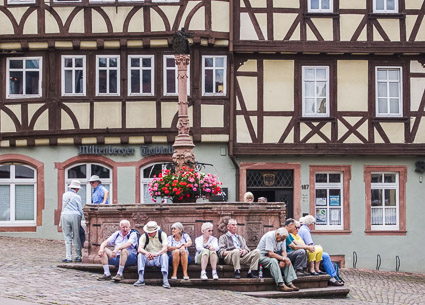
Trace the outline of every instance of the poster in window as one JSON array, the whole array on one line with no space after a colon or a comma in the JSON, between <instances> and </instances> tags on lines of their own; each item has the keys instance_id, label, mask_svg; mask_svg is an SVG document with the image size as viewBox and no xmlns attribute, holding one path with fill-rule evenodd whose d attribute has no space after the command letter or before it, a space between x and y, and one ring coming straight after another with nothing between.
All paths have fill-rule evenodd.
<instances>
[{"instance_id":1,"label":"poster in window","mask_svg":"<svg viewBox=\"0 0 425 305\"><path fill-rule=\"evenodd\" d=\"M316 196L316 206L326 206L327 204L326 197L322 198L324 197L319 197L318 199Z\"/></svg>"},{"instance_id":2,"label":"poster in window","mask_svg":"<svg viewBox=\"0 0 425 305\"><path fill-rule=\"evenodd\" d=\"M316 209L316 225L326 225L327 223L327 210L325 209Z\"/></svg>"},{"instance_id":3,"label":"poster in window","mask_svg":"<svg viewBox=\"0 0 425 305\"><path fill-rule=\"evenodd\" d=\"M330 195L329 198L329 205L332 206L340 206L340 196L338 195Z\"/></svg>"},{"instance_id":4,"label":"poster in window","mask_svg":"<svg viewBox=\"0 0 425 305\"><path fill-rule=\"evenodd\" d=\"M341 209L337 208L334 208L330 209L330 219L329 221L330 225L341 225Z\"/></svg>"}]
</instances>

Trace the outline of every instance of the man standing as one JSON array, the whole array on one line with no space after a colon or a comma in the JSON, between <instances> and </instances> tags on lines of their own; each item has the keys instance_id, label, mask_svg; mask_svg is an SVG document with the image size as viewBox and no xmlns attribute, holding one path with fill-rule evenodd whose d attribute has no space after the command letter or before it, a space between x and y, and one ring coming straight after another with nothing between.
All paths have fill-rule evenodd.
<instances>
[{"instance_id":1,"label":"man standing","mask_svg":"<svg viewBox=\"0 0 425 305\"><path fill-rule=\"evenodd\" d=\"M288 235L288 231L284 228L280 228L274 231L270 231L263 235L257 247L261 251L260 264L269 269L271 274L277 285L279 290L285 292L300 290L292 283L297 277L290 260L287 256L285 248L285 240ZM283 274L284 278L282 276L282 270Z\"/></svg>"},{"instance_id":2,"label":"man standing","mask_svg":"<svg viewBox=\"0 0 425 305\"><path fill-rule=\"evenodd\" d=\"M100 179L98 175L94 175L89 179L90 184L93 189L91 204L107 204L109 203L108 196L109 196L109 192L101 183Z\"/></svg>"},{"instance_id":3,"label":"man standing","mask_svg":"<svg viewBox=\"0 0 425 305\"><path fill-rule=\"evenodd\" d=\"M145 233L140 237L138 251L138 269L139 277L138 281L134 283L134 286L145 286L144 277L145 266L152 266L161 267L161 271L163 276L163 287L169 289L170 285L168 279L169 258L167 254L168 242L166 233L161 231L160 228L155 221L149 221L144 227L143 229Z\"/></svg>"},{"instance_id":4,"label":"man standing","mask_svg":"<svg viewBox=\"0 0 425 305\"><path fill-rule=\"evenodd\" d=\"M125 267L128 266L136 265L137 261L137 252L136 248L137 244L137 232L135 231L131 232L130 227L130 222L124 219L120 221L120 230L115 232L101 244L98 254L100 256L104 271L103 276L99 277L98 280L110 280L112 279L117 282L121 281L123 278L123 272ZM109 264L114 265L119 267L118 271L115 277L111 279L111 274L109 268ZM114 250L112 251L106 247L108 246L113 246Z\"/></svg>"},{"instance_id":5,"label":"man standing","mask_svg":"<svg viewBox=\"0 0 425 305\"><path fill-rule=\"evenodd\" d=\"M61 261L67 263L72 262L72 243L73 241L76 252L75 262L82 262L81 255L82 257L81 249L82 247L79 234L82 216L83 215L82 208L81 197L77 193L81 188L80 181L76 180L72 180L69 186L68 185L69 190L63 194L62 201L61 224L62 230L64 235L66 250L66 258Z\"/></svg>"},{"instance_id":6,"label":"man standing","mask_svg":"<svg viewBox=\"0 0 425 305\"><path fill-rule=\"evenodd\" d=\"M219 238L219 248L218 252L219 256L223 258L225 263L234 266L235 274L235 278L240 279L241 276L240 271L241 267L239 266L242 264L249 264L250 268L248 272L248 278L255 278L259 277L253 273L258 270L258 264L261 252L257 249L252 251L247 247L245 239L239 235L237 235L237 221L234 219L229 219L227 226L228 232Z\"/></svg>"},{"instance_id":7,"label":"man standing","mask_svg":"<svg viewBox=\"0 0 425 305\"><path fill-rule=\"evenodd\" d=\"M307 257L306 250L314 252L314 247L300 244L298 244L290 234L286 237L286 248L287 256L291 261L296 272L296 276L303 276L308 275L304 271L307 267ZM296 234L295 220L289 217L285 222L285 228L288 232L288 233Z\"/></svg>"}]
</instances>

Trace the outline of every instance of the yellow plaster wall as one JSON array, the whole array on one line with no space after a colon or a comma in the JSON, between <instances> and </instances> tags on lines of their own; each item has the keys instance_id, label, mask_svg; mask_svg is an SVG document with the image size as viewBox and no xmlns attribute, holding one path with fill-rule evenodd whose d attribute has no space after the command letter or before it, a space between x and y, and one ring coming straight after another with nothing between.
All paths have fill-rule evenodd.
<instances>
[{"instance_id":1,"label":"yellow plaster wall","mask_svg":"<svg viewBox=\"0 0 425 305\"><path fill-rule=\"evenodd\" d=\"M15 132L16 130L15 126L11 118L4 111L0 111L1 115L0 116L0 131L3 132ZM9 106L4 106L10 109L15 115L20 123L21 121L21 106L19 105L7 105Z\"/></svg>"},{"instance_id":2,"label":"yellow plaster wall","mask_svg":"<svg viewBox=\"0 0 425 305\"><path fill-rule=\"evenodd\" d=\"M237 78L246 107L248 111L253 110L253 111L257 110L257 78L255 77L243 77L239 76ZM238 105L238 109L241 109L239 105L239 102Z\"/></svg>"},{"instance_id":3,"label":"yellow plaster wall","mask_svg":"<svg viewBox=\"0 0 425 305\"><path fill-rule=\"evenodd\" d=\"M300 24L298 24L292 35L289 40L292 41L299 41L301 36L300 35Z\"/></svg>"},{"instance_id":4,"label":"yellow plaster wall","mask_svg":"<svg viewBox=\"0 0 425 305\"><path fill-rule=\"evenodd\" d=\"M400 29L399 20L389 19L378 19L378 20L385 32L387 34L391 41L400 41Z\"/></svg>"},{"instance_id":5,"label":"yellow plaster wall","mask_svg":"<svg viewBox=\"0 0 425 305\"><path fill-rule=\"evenodd\" d=\"M325 41L332 41L333 39L333 20L330 18L312 18L311 20L318 30L321 35Z\"/></svg>"},{"instance_id":6,"label":"yellow plaster wall","mask_svg":"<svg viewBox=\"0 0 425 305\"><path fill-rule=\"evenodd\" d=\"M261 31L266 41L268 39L267 32L267 14L257 13L255 14L254 14L256 18L259 25Z\"/></svg>"},{"instance_id":7,"label":"yellow plaster wall","mask_svg":"<svg viewBox=\"0 0 425 305\"><path fill-rule=\"evenodd\" d=\"M144 102L138 101L140 102L126 102L126 128L156 128L156 101L149 102L143 101Z\"/></svg>"},{"instance_id":8,"label":"yellow plaster wall","mask_svg":"<svg viewBox=\"0 0 425 305\"><path fill-rule=\"evenodd\" d=\"M294 111L294 61L290 60L264 60L264 82L263 86L264 94L263 105L265 111Z\"/></svg>"},{"instance_id":9,"label":"yellow plaster wall","mask_svg":"<svg viewBox=\"0 0 425 305\"><path fill-rule=\"evenodd\" d=\"M391 143L403 143L405 142L404 135L404 124L402 123L381 123L381 125Z\"/></svg>"},{"instance_id":10,"label":"yellow plaster wall","mask_svg":"<svg viewBox=\"0 0 425 305\"><path fill-rule=\"evenodd\" d=\"M267 0L249 0L250 3L253 8L266 8L267 6Z\"/></svg>"},{"instance_id":11,"label":"yellow plaster wall","mask_svg":"<svg viewBox=\"0 0 425 305\"><path fill-rule=\"evenodd\" d=\"M301 123L300 126L300 135L301 141L312 129L305 124ZM324 134L324 135L330 139L331 137L331 123L328 123L319 130ZM316 134L315 134L306 142L309 143L325 143L326 141ZM313 123L316 127L319 123Z\"/></svg>"},{"instance_id":12,"label":"yellow plaster wall","mask_svg":"<svg viewBox=\"0 0 425 305\"><path fill-rule=\"evenodd\" d=\"M50 12L46 10L45 13L45 21L46 19L45 25L45 29L46 33L59 33L60 31L59 26L56 20Z\"/></svg>"},{"instance_id":13,"label":"yellow plaster wall","mask_svg":"<svg viewBox=\"0 0 425 305\"><path fill-rule=\"evenodd\" d=\"M76 14L73 19L73 20L70 25L69 29L69 33L84 33L85 30L84 27L85 22L84 17L84 11L82 10Z\"/></svg>"},{"instance_id":14,"label":"yellow plaster wall","mask_svg":"<svg viewBox=\"0 0 425 305\"><path fill-rule=\"evenodd\" d=\"M257 72L257 61L251 59L247 61L243 63L244 64L240 67L239 67L238 71L245 72Z\"/></svg>"},{"instance_id":15,"label":"yellow plaster wall","mask_svg":"<svg viewBox=\"0 0 425 305\"><path fill-rule=\"evenodd\" d=\"M212 1L211 3L212 19L212 30L214 31L225 32L229 32L229 24L230 20L229 11L229 3L220 1Z\"/></svg>"},{"instance_id":16,"label":"yellow plaster wall","mask_svg":"<svg viewBox=\"0 0 425 305\"><path fill-rule=\"evenodd\" d=\"M123 28L124 22L128 14L133 8L132 6L124 6L118 7L118 9L115 7L105 7L105 6L101 8L106 12L106 13L110 19L113 28L113 32L122 32ZM153 10L150 11L153 12Z\"/></svg>"},{"instance_id":17,"label":"yellow plaster wall","mask_svg":"<svg viewBox=\"0 0 425 305\"><path fill-rule=\"evenodd\" d=\"M338 111L368 111L368 61L352 60L338 60L337 65L337 107Z\"/></svg>"},{"instance_id":18,"label":"yellow plaster wall","mask_svg":"<svg viewBox=\"0 0 425 305\"><path fill-rule=\"evenodd\" d=\"M201 105L201 127L224 127L224 106L222 105Z\"/></svg>"},{"instance_id":19,"label":"yellow plaster wall","mask_svg":"<svg viewBox=\"0 0 425 305\"><path fill-rule=\"evenodd\" d=\"M174 117L178 111L178 107L177 103L171 102L165 102L161 103L161 116L162 128L169 128L171 127L171 123Z\"/></svg>"},{"instance_id":20,"label":"yellow plaster wall","mask_svg":"<svg viewBox=\"0 0 425 305\"><path fill-rule=\"evenodd\" d=\"M340 16L340 35L341 41L350 41L357 28L364 16L365 15L346 14L348 15L342 14ZM362 31L362 34L359 36L358 40L363 41L367 40L366 39L366 34L365 30L365 26Z\"/></svg>"},{"instance_id":21,"label":"yellow plaster wall","mask_svg":"<svg viewBox=\"0 0 425 305\"><path fill-rule=\"evenodd\" d=\"M244 116L237 116L236 119L237 139L237 143L252 143L252 140L248 130L247 124L246 124ZM257 132L257 117L250 117L254 130L255 136Z\"/></svg>"},{"instance_id":22,"label":"yellow plaster wall","mask_svg":"<svg viewBox=\"0 0 425 305\"><path fill-rule=\"evenodd\" d=\"M175 21L179 8L179 6L164 6L164 5L159 7L165 14L170 24L171 29Z\"/></svg>"},{"instance_id":23,"label":"yellow plaster wall","mask_svg":"<svg viewBox=\"0 0 425 305\"><path fill-rule=\"evenodd\" d=\"M107 33L108 31L107 26L105 20L97 11L93 10L92 11L92 32L95 33Z\"/></svg>"},{"instance_id":24,"label":"yellow plaster wall","mask_svg":"<svg viewBox=\"0 0 425 305\"><path fill-rule=\"evenodd\" d=\"M291 119L291 117L284 117L280 116L278 117L264 117L264 128L263 139L264 143L277 143L281 137L285 130ZM285 143L293 143L293 135L292 133L292 137L291 134L286 138Z\"/></svg>"},{"instance_id":25,"label":"yellow plaster wall","mask_svg":"<svg viewBox=\"0 0 425 305\"><path fill-rule=\"evenodd\" d=\"M121 102L95 102L94 105L94 128L122 128L121 119Z\"/></svg>"},{"instance_id":26,"label":"yellow plaster wall","mask_svg":"<svg viewBox=\"0 0 425 305\"><path fill-rule=\"evenodd\" d=\"M201 137L201 142L229 142L229 135L223 134L202 134Z\"/></svg>"},{"instance_id":27,"label":"yellow plaster wall","mask_svg":"<svg viewBox=\"0 0 425 305\"><path fill-rule=\"evenodd\" d=\"M339 5L340 9L366 9L366 0L339 0Z\"/></svg>"},{"instance_id":28,"label":"yellow plaster wall","mask_svg":"<svg viewBox=\"0 0 425 305\"><path fill-rule=\"evenodd\" d=\"M410 81L410 90L411 90L410 94L411 96L410 101L411 107L411 111L418 111L425 89L425 78L411 78Z\"/></svg>"},{"instance_id":29,"label":"yellow plaster wall","mask_svg":"<svg viewBox=\"0 0 425 305\"><path fill-rule=\"evenodd\" d=\"M150 10L151 16L150 15L151 21L151 30L152 32L159 31L164 31L166 30L164 22L161 17L155 10L152 9Z\"/></svg>"},{"instance_id":30,"label":"yellow plaster wall","mask_svg":"<svg viewBox=\"0 0 425 305\"><path fill-rule=\"evenodd\" d=\"M418 143L422 144L425 143L425 121L423 118L420 123L417 131L416 136L413 142L414 143ZM412 124L411 126L413 126Z\"/></svg>"},{"instance_id":31,"label":"yellow plaster wall","mask_svg":"<svg viewBox=\"0 0 425 305\"><path fill-rule=\"evenodd\" d=\"M65 105L69 107L72 111L76 117L80 127L80 129L88 129L90 125L89 126L90 120L90 104L88 103L66 103ZM71 129L73 129L73 125L71 125ZM66 116L68 116L67 113Z\"/></svg>"},{"instance_id":32,"label":"yellow plaster wall","mask_svg":"<svg viewBox=\"0 0 425 305\"><path fill-rule=\"evenodd\" d=\"M62 109L61 112L61 129L64 130L70 130L74 129L74 126L72 121L69 115Z\"/></svg>"},{"instance_id":33,"label":"yellow plaster wall","mask_svg":"<svg viewBox=\"0 0 425 305\"><path fill-rule=\"evenodd\" d=\"M361 135L363 135L367 140L368 138L368 126L367 121L366 121L359 127L357 129ZM348 129L344 124L339 121L338 122L338 139L339 139L346 134L345 133L349 130ZM346 143L363 143L356 135L352 134L343 142ZM344 117L345 120L352 126L353 126L363 117Z\"/></svg>"},{"instance_id":34,"label":"yellow plaster wall","mask_svg":"<svg viewBox=\"0 0 425 305\"><path fill-rule=\"evenodd\" d=\"M287 13L286 14L280 13L274 13L273 16L274 37L272 38L275 40L283 40L289 29L298 15L297 14L293 14Z\"/></svg>"},{"instance_id":35,"label":"yellow plaster wall","mask_svg":"<svg viewBox=\"0 0 425 305\"><path fill-rule=\"evenodd\" d=\"M410 36L416 21L417 17L417 15L407 15L406 18L406 26L407 38L411 37ZM422 22L416 37L415 41L425 41L425 22L423 19Z\"/></svg>"},{"instance_id":36,"label":"yellow plaster wall","mask_svg":"<svg viewBox=\"0 0 425 305\"><path fill-rule=\"evenodd\" d=\"M423 1L424 0L406 0L405 4L405 8L408 9L420 9L422 7Z\"/></svg>"},{"instance_id":37,"label":"yellow plaster wall","mask_svg":"<svg viewBox=\"0 0 425 305\"><path fill-rule=\"evenodd\" d=\"M192 30L204 30L205 28L205 8L204 6L197 10L197 11L193 16L189 25L189 29ZM180 23L180 27L178 28L184 27L184 25L188 16L188 15L197 4L201 2L198 1L189 1Z\"/></svg>"},{"instance_id":38,"label":"yellow plaster wall","mask_svg":"<svg viewBox=\"0 0 425 305\"><path fill-rule=\"evenodd\" d=\"M376 27L373 27L373 39L374 41L383 42L384 40L384 39L381 35L377 30Z\"/></svg>"},{"instance_id":39,"label":"yellow plaster wall","mask_svg":"<svg viewBox=\"0 0 425 305\"><path fill-rule=\"evenodd\" d=\"M273 0L273 7L278 8L299 8L299 0Z\"/></svg>"},{"instance_id":40,"label":"yellow plaster wall","mask_svg":"<svg viewBox=\"0 0 425 305\"><path fill-rule=\"evenodd\" d=\"M14 34L14 31L12 23L10 22L8 17L2 12L0 10L0 35L3 35Z\"/></svg>"},{"instance_id":41,"label":"yellow plaster wall","mask_svg":"<svg viewBox=\"0 0 425 305\"><path fill-rule=\"evenodd\" d=\"M48 130L49 128L49 123L48 110L45 110L38 118L34 126L34 130Z\"/></svg>"},{"instance_id":42,"label":"yellow plaster wall","mask_svg":"<svg viewBox=\"0 0 425 305\"><path fill-rule=\"evenodd\" d=\"M29 8L30 7L26 6L22 5L24 6L12 6L8 7L8 9L13 15L17 23L20 24L21 19L22 17Z\"/></svg>"},{"instance_id":43,"label":"yellow plaster wall","mask_svg":"<svg viewBox=\"0 0 425 305\"><path fill-rule=\"evenodd\" d=\"M25 24L23 30L23 34L37 34L38 32L38 24L37 11L33 11L28 17L25 22Z\"/></svg>"},{"instance_id":44,"label":"yellow plaster wall","mask_svg":"<svg viewBox=\"0 0 425 305\"><path fill-rule=\"evenodd\" d=\"M318 41L318 39L313 32L309 26L307 24L306 29L306 36L308 41Z\"/></svg>"},{"instance_id":45,"label":"yellow plaster wall","mask_svg":"<svg viewBox=\"0 0 425 305\"><path fill-rule=\"evenodd\" d=\"M411 61L410 62L410 72L413 73L425 73L425 68L419 61L413 60Z\"/></svg>"},{"instance_id":46,"label":"yellow plaster wall","mask_svg":"<svg viewBox=\"0 0 425 305\"><path fill-rule=\"evenodd\" d=\"M33 116L38 109L41 109L39 108L45 104L28 104L28 122L30 123L33 117ZM43 123L42 121L41 115L37 121L36 126L38 123L41 130L45 130L48 129L48 120L45 120L47 121ZM47 113L49 111L47 110L43 111ZM34 129L36 129L35 126ZM47 116L46 117L47 119Z\"/></svg>"},{"instance_id":47,"label":"yellow plaster wall","mask_svg":"<svg viewBox=\"0 0 425 305\"><path fill-rule=\"evenodd\" d=\"M128 30L128 32L143 32L144 30L144 24L143 13L143 9L141 8L134 14L129 23Z\"/></svg>"},{"instance_id":48,"label":"yellow plaster wall","mask_svg":"<svg viewBox=\"0 0 425 305\"><path fill-rule=\"evenodd\" d=\"M249 13L241 13L240 16L240 39L243 40L258 40L258 37L256 33L253 25L248 14Z\"/></svg>"}]
</instances>

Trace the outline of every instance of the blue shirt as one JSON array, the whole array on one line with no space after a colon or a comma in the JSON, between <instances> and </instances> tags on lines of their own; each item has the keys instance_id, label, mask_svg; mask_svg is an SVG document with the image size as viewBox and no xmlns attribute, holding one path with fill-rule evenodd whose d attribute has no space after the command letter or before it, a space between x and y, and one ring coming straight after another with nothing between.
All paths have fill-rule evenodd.
<instances>
[{"instance_id":1,"label":"blue shirt","mask_svg":"<svg viewBox=\"0 0 425 305\"><path fill-rule=\"evenodd\" d=\"M235 247L235 248L240 249L241 249L241 246L237 236L237 234L231 234L228 230L227 234L231 236L233 243Z\"/></svg>"},{"instance_id":2,"label":"blue shirt","mask_svg":"<svg viewBox=\"0 0 425 305\"><path fill-rule=\"evenodd\" d=\"M105 186L99 184L93 191L92 196L92 204L102 204L104 199L105 193L109 191L104 187ZM108 198L105 203L105 204L109 204L109 198Z\"/></svg>"},{"instance_id":3,"label":"blue shirt","mask_svg":"<svg viewBox=\"0 0 425 305\"><path fill-rule=\"evenodd\" d=\"M137 236L136 232L134 232L130 233L125 236L124 237L121 231L122 230L119 230L115 232L108 238L108 242L109 246L113 246L115 248L119 246L124 243L126 243L129 241L131 242L131 246L126 249L131 253L137 254L137 248L136 250L137 240Z\"/></svg>"},{"instance_id":4,"label":"blue shirt","mask_svg":"<svg viewBox=\"0 0 425 305\"><path fill-rule=\"evenodd\" d=\"M311 236L310 230L306 225L302 225L300 229L299 230L298 234L303 240L306 245L314 245L314 243Z\"/></svg>"},{"instance_id":5,"label":"blue shirt","mask_svg":"<svg viewBox=\"0 0 425 305\"><path fill-rule=\"evenodd\" d=\"M293 236L290 233L286 239L286 252L288 253L293 251L293 249L289 246L294 240Z\"/></svg>"},{"instance_id":6,"label":"blue shirt","mask_svg":"<svg viewBox=\"0 0 425 305\"><path fill-rule=\"evenodd\" d=\"M71 189L63 194L62 203L62 214L76 214L81 216L83 215L81 198L75 191Z\"/></svg>"}]
</instances>

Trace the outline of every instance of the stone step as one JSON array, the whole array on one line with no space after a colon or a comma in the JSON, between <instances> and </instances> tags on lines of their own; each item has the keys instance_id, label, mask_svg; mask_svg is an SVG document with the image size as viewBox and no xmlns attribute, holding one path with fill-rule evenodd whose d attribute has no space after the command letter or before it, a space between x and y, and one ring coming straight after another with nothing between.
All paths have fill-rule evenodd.
<instances>
[{"instance_id":1,"label":"stone step","mask_svg":"<svg viewBox=\"0 0 425 305\"><path fill-rule=\"evenodd\" d=\"M211 270L207 270L207 274L210 279L209 281L200 281L200 265L189 265L188 272L191 280L182 280L182 275L178 274L178 280L170 280L171 284L180 287L213 288L222 290L243 291L272 291L277 290L274 281L270 276L268 272L265 272L265 277L261 279L247 279L246 275L248 268L244 267L242 271L242 279L234 279L233 267L229 265L218 265L217 269L220 280L214 282L211 278ZM319 275L317 276L303 276L294 281L294 284L301 289L312 288L324 288L328 286L329 275ZM99 264L60 264L58 267L98 273L103 273L103 267ZM155 285L162 285L161 274L159 268L151 267L147 267L145 273L146 282ZM137 268L133 266L125 269L124 275L126 283L134 283L137 278ZM118 267L110 266L111 273L114 275ZM228 276L224 275L231 274Z\"/></svg>"},{"instance_id":2,"label":"stone step","mask_svg":"<svg viewBox=\"0 0 425 305\"><path fill-rule=\"evenodd\" d=\"M330 286L325 288L313 288L301 289L298 291L289 292L271 291L261 291L245 292L241 294L253 297L266 298L345 298L349 292L349 288L343 287L332 287Z\"/></svg>"}]
</instances>

